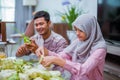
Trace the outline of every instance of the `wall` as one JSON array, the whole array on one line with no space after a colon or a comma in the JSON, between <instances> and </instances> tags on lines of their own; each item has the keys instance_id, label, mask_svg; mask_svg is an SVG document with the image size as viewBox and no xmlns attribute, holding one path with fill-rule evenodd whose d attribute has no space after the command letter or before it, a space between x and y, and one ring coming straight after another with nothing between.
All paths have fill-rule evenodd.
<instances>
[{"instance_id":1,"label":"wall","mask_svg":"<svg viewBox=\"0 0 120 80\"><path fill-rule=\"evenodd\" d=\"M60 17L59 18L56 14L56 11L60 11L63 12L65 8L66 7L62 5L62 1L65 1L63 0L48 0L50 1L46 0L38 0L38 3L36 7L36 11L43 10L45 10L49 12L51 17L52 22L61 22ZM82 1L78 4L77 5L77 6L82 8L83 10L84 8L84 11L96 16L97 16L97 0L80 0L78 1ZM76 1L78 0L69 0L71 3L78 3Z\"/></svg>"}]
</instances>

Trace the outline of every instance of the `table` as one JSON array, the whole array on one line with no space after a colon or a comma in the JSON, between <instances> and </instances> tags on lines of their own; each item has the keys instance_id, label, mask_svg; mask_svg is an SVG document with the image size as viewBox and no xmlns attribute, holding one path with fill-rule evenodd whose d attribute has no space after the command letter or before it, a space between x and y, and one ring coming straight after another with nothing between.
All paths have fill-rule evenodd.
<instances>
[{"instance_id":1,"label":"table","mask_svg":"<svg viewBox=\"0 0 120 80\"><path fill-rule=\"evenodd\" d=\"M13 46L17 43L16 42L12 42L12 39L10 42L10 40L6 42L0 42L0 51L1 53L5 53L7 56L11 56L13 54L11 54L13 50Z\"/></svg>"},{"instance_id":2,"label":"table","mask_svg":"<svg viewBox=\"0 0 120 80\"><path fill-rule=\"evenodd\" d=\"M17 44L18 42L21 46L22 42L22 34L21 33L17 33L15 34L11 34L10 37L14 40L15 40ZM24 33L23 32L23 34L24 34Z\"/></svg>"}]
</instances>

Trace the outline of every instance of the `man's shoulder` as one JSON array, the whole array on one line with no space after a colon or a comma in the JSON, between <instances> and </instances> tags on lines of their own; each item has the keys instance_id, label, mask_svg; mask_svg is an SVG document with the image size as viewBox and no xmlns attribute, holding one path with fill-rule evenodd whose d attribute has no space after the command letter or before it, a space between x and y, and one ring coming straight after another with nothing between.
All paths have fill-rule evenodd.
<instances>
[{"instance_id":1,"label":"man's shoulder","mask_svg":"<svg viewBox=\"0 0 120 80\"><path fill-rule=\"evenodd\" d=\"M52 35L54 39L59 39L57 40L65 39L63 36L57 33L52 31Z\"/></svg>"},{"instance_id":2,"label":"man's shoulder","mask_svg":"<svg viewBox=\"0 0 120 80\"><path fill-rule=\"evenodd\" d=\"M40 35L38 34L33 35L32 37L29 38L34 39L35 39L39 37L40 39Z\"/></svg>"}]
</instances>

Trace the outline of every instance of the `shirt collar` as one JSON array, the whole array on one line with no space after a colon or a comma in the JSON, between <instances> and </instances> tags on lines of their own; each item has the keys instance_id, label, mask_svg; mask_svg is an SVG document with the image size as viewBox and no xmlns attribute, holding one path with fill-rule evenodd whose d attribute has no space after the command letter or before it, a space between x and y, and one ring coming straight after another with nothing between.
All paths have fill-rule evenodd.
<instances>
[{"instance_id":1,"label":"shirt collar","mask_svg":"<svg viewBox=\"0 0 120 80\"><path fill-rule=\"evenodd\" d=\"M44 41L46 42L50 41L52 37L53 33L53 32L52 30L50 36Z\"/></svg>"}]
</instances>

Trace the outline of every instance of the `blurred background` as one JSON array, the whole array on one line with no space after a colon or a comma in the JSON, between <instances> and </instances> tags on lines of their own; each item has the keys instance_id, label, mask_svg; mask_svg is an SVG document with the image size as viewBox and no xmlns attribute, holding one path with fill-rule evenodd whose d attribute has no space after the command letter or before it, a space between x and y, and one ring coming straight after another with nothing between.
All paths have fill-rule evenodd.
<instances>
[{"instance_id":1,"label":"blurred background","mask_svg":"<svg viewBox=\"0 0 120 80\"><path fill-rule=\"evenodd\" d=\"M1 51L5 51L8 56L15 56L15 53L18 47L23 43L23 39L22 39L20 34L25 32L27 28L29 23L32 19L33 18L33 14L37 11L44 10L50 13L50 17L52 22L53 30L58 33L62 35L70 43L74 40L75 36L74 31L70 29L69 21L66 17L65 13L73 15L77 13L80 15L86 13L88 13L95 16L99 22L102 33L106 41L107 47L107 53L105 66L104 71L105 80L120 80L120 0L48 0L50 1L46 0L0 0L0 46L4 49L0 49ZM75 12L74 13L70 13L70 9L73 7L74 10L75 8Z\"/></svg>"}]
</instances>

